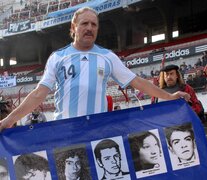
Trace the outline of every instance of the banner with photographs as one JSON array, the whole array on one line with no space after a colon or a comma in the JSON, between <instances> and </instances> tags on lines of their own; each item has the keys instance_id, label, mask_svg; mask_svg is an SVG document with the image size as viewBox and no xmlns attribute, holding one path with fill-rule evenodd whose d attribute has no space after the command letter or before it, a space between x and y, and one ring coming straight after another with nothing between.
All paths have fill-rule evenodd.
<instances>
[{"instance_id":1,"label":"banner with photographs","mask_svg":"<svg viewBox=\"0 0 207 180\"><path fill-rule=\"evenodd\" d=\"M203 127L200 121L187 103L183 100L173 100L151 105L146 105L142 111L139 107L107 113L102 113L93 115L25 126L4 130L0 135L0 179L23 180L21 179L34 180L66 180L70 179L79 180L100 180L104 179L111 180L138 180L136 179L157 180L163 179L166 180L192 180L197 179L202 180L206 180L207 176L207 143Z\"/></svg>"}]
</instances>

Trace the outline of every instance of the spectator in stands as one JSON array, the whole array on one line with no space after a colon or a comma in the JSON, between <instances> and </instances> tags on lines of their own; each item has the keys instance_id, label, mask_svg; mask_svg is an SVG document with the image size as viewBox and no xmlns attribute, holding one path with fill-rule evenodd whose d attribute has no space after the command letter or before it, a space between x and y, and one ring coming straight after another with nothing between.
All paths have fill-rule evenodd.
<instances>
[{"instance_id":1,"label":"spectator in stands","mask_svg":"<svg viewBox=\"0 0 207 180\"><path fill-rule=\"evenodd\" d=\"M204 58L204 55L202 58L202 65L204 68L207 63L207 58Z\"/></svg>"},{"instance_id":2,"label":"spectator in stands","mask_svg":"<svg viewBox=\"0 0 207 180\"><path fill-rule=\"evenodd\" d=\"M180 69L182 69L185 73L187 69L187 66L185 62L184 62L180 65Z\"/></svg>"},{"instance_id":3,"label":"spectator in stands","mask_svg":"<svg viewBox=\"0 0 207 180\"><path fill-rule=\"evenodd\" d=\"M187 78L186 83L188 84L193 88L195 88L195 82L192 74L189 74Z\"/></svg>"},{"instance_id":4,"label":"spectator in stands","mask_svg":"<svg viewBox=\"0 0 207 180\"><path fill-rule=\"evenodd\" d=\"M193 69L192 65L190 63L187 67L187 70L189 70Z\"/></svg>"},{"instance_id":5,"label":"spectator in stands","mask_svg":"<svg viewBox=\"0 0 207 180\"><path fill-rule=\"evenodd\" d=\"M185 74L187 70L187 66L184 61L180 66L180 71L182 75L182 77L184 77L184 73Z\"/></svg>"},{"instance_id":6,"label":"spectator in stands","mask_svg":"<svg viewBox=\"0 0 207 180\"><path fill-rule=\"evenodd\" d=\"M155 76L154 67L150 72L151 77L154 77Z\"/></svg>"},{"instance_id":7,"label":"spectator in stands","mask_svg":"<svg viewBox=\"0 0 207 180\"><path fill-rule=\"evenodd\" d=\"M145 79L146 77L147 79L147 75L142 72L144 71L140 71L140 77Z\"/></svg>"},{"instance_id":8,"label":"spectator in stands","mask_svg":"<svg viewBox=\"0 0 207 180\"><path fill-rule=\"evenodd\" d=\"M198 58L197 62L195 63L196 67L198 67L202 66L202 62L201 58Z\"/></svg>"},{"instance_id":9,"label":"spectator in stands","mask_svg":"<svg viewBox=\"0 0 207 180\"><path fill-rule=\"evenodd\" d=\"M195 86L196 90L201 90L206 89L207 80L206 79L205 75L203 74L203 70L197 69L195 79L194 77Z\"/></svg>"},{"instance_id":10,"label":"spectator in stands","mask_svg":"<svg viewBox=\"0 0 207 180\"><path fill-rule=\"evenodd\" d=\"M168 65L161 69L161 71L159 79L159 87L164 90L170 93L175 93L173 92L181 91L185 92L189 94L191 98L190 97L189 103L198 116L202 119L202 105L197 98L196 94L192 87L189 85L184 83L184 81L180 72L179 71L179 67L176 65ZM152 101L152 103L154 103L162 101L161 99L155 98L153 96Z\"/></svg>"},{"instance_id":11,"label":"spectator in stands","mask_svg":"<svg viewBox=\"0 0 207 180\"><path fill-rule=\"evenodd\" d=\"M207 51L206 51L204 52L203 53L202 60L204 68L207 64Z\"/></svg>"},{"instance_id":12,"label":"spectator in stands","mask_svg":"<svg viewBox=\"0 0 207 180\"><path fill-rule=\"evenodd\" d=\"M25 122L25 125L35 124L38 123L45 122L47 121L46 117L43 112L42 113L39 107L38 107L34 109L32 113L28 114Z\"/></svg>"},{"instance_id":13,"label":"spectator in stands","mask_svg":"<svg viewBox=\"0 0 207 180\"><path fill-rule=\"evenodd\" d=\"M125 66L115 54L109 50L101 48L94 43L96 39L99 25L97 12L91 8L87 7L80 8L82 9L77 10L72 19L70 33L71 31L71 36L74 40L71 44L55 52L49 57L42 80L41 80L37 86L24 100L21 105L16 108L9 116L0 122L0 130L6 128L10 127L17 121L29 113L45 100L47 94L55 88L56 97L55 102L56 110L54 114L54 119L61 119L85 115L107 111L105 89L106 91L107 80L111 77L124 88L130 84L133 87L149 95L169 100L176 99L182 97L189 101L189 95L180 91L173 94L168 93L158 88L148 81L137 76Z\"/></svg>"}]
</instances>

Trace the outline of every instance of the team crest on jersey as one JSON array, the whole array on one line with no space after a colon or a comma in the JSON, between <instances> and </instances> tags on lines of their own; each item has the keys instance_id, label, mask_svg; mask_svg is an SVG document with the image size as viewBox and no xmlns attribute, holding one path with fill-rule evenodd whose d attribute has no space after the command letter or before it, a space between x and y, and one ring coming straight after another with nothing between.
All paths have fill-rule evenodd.
<instances>
[{"instance_id":1,"label":"team crest on jersey","mask_svg":"<svg viewBox=\"0 0 207 180\"><path fill-rule=\"evenodd\" d=\"M104 68L99 67L98 70L98 75L103 76L104 76Z\"/></svg>"}]
</instances>

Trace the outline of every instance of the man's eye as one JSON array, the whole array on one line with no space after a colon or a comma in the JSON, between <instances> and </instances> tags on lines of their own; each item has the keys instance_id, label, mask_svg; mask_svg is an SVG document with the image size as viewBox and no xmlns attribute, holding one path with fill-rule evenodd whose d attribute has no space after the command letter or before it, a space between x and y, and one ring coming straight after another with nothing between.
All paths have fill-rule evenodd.
<instances>
[{"instance_id":1,"label":"man's eye","mask_svg":"<svg viewBox=\"0 0 207 180\"><path fill-rule=\"evenodd\" d=\"M184 140L188 141L192 141L191 137L188 137Z\"/></svg>"},{"instance_id":2,"label":"man's eye","mask_svg":"<svg viewBox=\"0 0 207 180\"><path fill-rule=\"evenodd\" d=\"M106 157L105 160L109 160L110 158L111 157Z\"/></svg>"}]
</instances>

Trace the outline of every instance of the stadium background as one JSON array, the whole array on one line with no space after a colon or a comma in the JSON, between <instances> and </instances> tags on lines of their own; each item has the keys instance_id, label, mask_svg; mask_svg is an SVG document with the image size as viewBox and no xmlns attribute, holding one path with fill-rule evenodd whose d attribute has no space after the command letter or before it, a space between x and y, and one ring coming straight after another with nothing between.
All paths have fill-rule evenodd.
<instances>
[{"instance_id":1,"label":"stadium background","mask_svg":"<svg viewBox=\"0 0 207 180\"><path fill-rule=\"evenodd\" d=\"M18 106L19 104L31 90L35 88L43 73L44 67L48 57L54 51L66 45L72 41L69 35L70 22L56 24L47 28L37 28L33 31L14 30L15 25L19 25L23 22L37 24L53 17L49 18L48 14L56 12L60 12L65 9L73 8L80 5L85 6L92 2L103 2L108 7L119 5L118 8L107 8L110 10L100 13L100 26L98 38L96 43L102 46L113 50L131 70L139 75L145 75L144 77L153 82L156 80L156 74L153 78L150 74L151 70L159 71L162 62L164 59L166 64L175 64L180 65L184 62L188 65L194 66L198 59L202 57L204 52L207 51L207 25L206 21L207 7L207 0L107 0L93 0L88 2L77 0L2 0L0 2L0 66L0 73L2 76L13 75L17 75L17 86L5 89L0 89L0 93L8 99L12 99L14 107ZM108 85L107 94L113 96L114 105L120 105L122 109L140 105L137 99L138 93L142 105L150 104L150 98L146 95L135 92L130 88L123 90L128 96L124 95L116 83L111 80ZM54 110L54 98L52 92L41 106L46 115L49 120L53 119L52 113ZM206 113L207 111L207 95L206 88L202 88L197 91L197 95L199 99L203 104ZM185 72L184 77L187 78L188 74L195 74L196 69L204 69L204 67L195 67L197 68ZM157 40L153 40L156 35L161 35L161 39ZM11 31L6 34L4 32ZM168 53L168 57L164 56Z\"/></svg>"}]
</instances>

